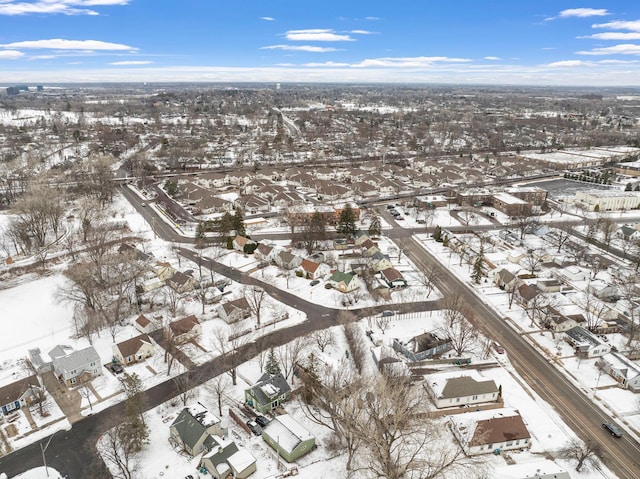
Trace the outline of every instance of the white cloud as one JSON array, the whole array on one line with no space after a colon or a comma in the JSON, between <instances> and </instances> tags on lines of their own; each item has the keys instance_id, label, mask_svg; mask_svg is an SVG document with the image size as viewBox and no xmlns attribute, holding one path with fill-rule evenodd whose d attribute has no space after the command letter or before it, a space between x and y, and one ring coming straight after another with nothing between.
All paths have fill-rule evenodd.
<instances>
[{"instance_id":1,"label":"white cloud","mask_svg":"<svg viewBox=\"0 0 640 479\"><path fill-rule=\"evenodd\" d=\"M336 41L355 41L349 35L337 34L331 29L306 29L304 30L293 30L287 31L285 35L288 40L295 41L323 41L327 42Z\"/></svg>"},{"instance_id":2,"label":"white cloud","mask_svg":"<svg viewBox=\"0 0 640 479\"><path fill-rule=\"evenodd\" d=\"M43 0L27 1L25 0L17 2L13 0L0 0L0 15L7 15L11 16L18 15L41 14L85 15L99 15L98 12L87 7L122 5L127 5L130 0Z\"/></svg>"},{"instance_id":3,"label":"white cloud","mask_svg":"<svg viewBox=\"0 0 640 479\"><path fill-rule=\"evenodd\" d=\"M588 51L580 51L576 53L584 55L613 55L617 54L628 55L640 55L640 45L636 44L621 44L610 47L595 48Z\"/></svg>"},{"instance_id":4,"label":"white cloud","mask_svg":"<svg viewBox=\"0 0 640 479\"><path fill-rule=\"evenodd\" d=\"M471 59L444 57L440 56L436 57L427 57L421 56L419 57L387 57L371 59L366 59L360 62L350 65L353 67L392 67L396 68L407 67L428 67L438 63L462 63L471 62Z\"/></svg>"},{"instance_id":5,"label":"white cloud","mask_svg":"<svg viewBox=\"0 0 640 479\"><path fill-rule=\"evenodd\" d=\"M570 18L575 17L580 18L584 18L596 16L605 16L610 15L607 9L580 8L573 8L571 9L566 9L560 12L557 16L553 17L549 17L544 20L548 21L553 20L560 18Z\"/></svg>"},{"instance_id":6,"label":"white cloud","mask_svg":"<svg viewBox=\"0 0 640 479\"><path fill-rule=\"evenodd\" d=\"M636 40L640 39L640 32L604 32L587 36L577 37L580 38L584 38L604 40Z\"/></svg>"},{"instance_id":7,"label":"white cloud","mask_svg":"<svg viewBox=\"0 0 640 479\"><path fill-rule=\"evenodd\" d=\"M501 58L496 56L484 56L486 57L482 57L486 60L494 61L501 60Z\"/></svg>"},{"instance_id":8,"label":"white cloud","mask_svg":"<svg viewBox=\"0 0 640 479\"><path fill-rule=\"evenodd\" d=\"M122 44L113 43L94 40L77 40L55 39L49 39L47 40L40 40L15 42L7 44L0 44L0 47L7 48L22 48L45 49L72 50L97 50L110 51L137 50L137 48Z\"/></svg>"},{"instance_id":9,"label":"white cloud","mask_svg":"<svg viewBox=\"0 0 640 479\"><path fill-rule=\"evenodd\" d=\"M276 18L265 16L259 18L262 20L267 21L274 21L275 19Z\"/></svg>"},{"instance_id":10,"label":"white cloud","mask_svg":"<svg viewBox=\"0 0 640 479\"><path fill-rule=\"evenodd\" d=\"M575 67L582 66L586 66L590 64L589 62L585 62L580 60L562 60L564 61L559 61L547 64L546 63L546 67L552 68Z\"/></svg>"},{"instance_id":11,"label":"white cloud","mask_svg":"<svg viewBox=\"0 0 640 479\"><path fill-rule=\"evenodd\" d=\"M353 30L349 33L355 34L366 35L373 34L375 33L370 31L364 30Z\"/></svg>"},{"instance_id":12,"label":"white cloud","mask_svg":"<svg viewBox=\"0 0 640 479\"><path fill-rule=\"evenodd\" d=\"M365 17L365 20L372 21L376 21L381 20L381 18L374 16L369 16Z\"/></svg>"},{"instance_id":13,"label":"white cloud","mask_svg":"<svg viewBox=\"0 0 640 479\"><path fill-rule=\"evenodd\" d=\"M337 51L337 49L332 47L323 47L307 45L272 45L262 47L259 49L272 50L302 51L308 52L319 53Z\"/></svg>"},{"instance_id":14,"label":"white cloud","mask_svg":"<svg viewBox=\"0 0 640 479\"><path fill-rule=\"evenodd\" d=\"M132 60L128 61L120 61L108 63L111 65L117 65L115 66L122 65L145 65L154 63L151 61L145 61Z\"/></svg>"},{"instance_id":15,"label":"white cloud","mask_svg":"<svg viewBox=\"0 0 640 479\"><path fill-rule=\"evenodd\" d=\"M600 24L593 24L591 28L615 29L624 30L628 30L638 32L640 32L640 20L633 21L614 21L606 23Z\"/></svg>"},{"instance_id":16,"label":"white cloud","mask_svg":"<svg viewBox=\"0 0 640 479\"><path fill-rule=\"evenodd\" d=\"M12 60L20 58L24 56L24 53L19 51L13 50L6 50L4 51L0 51L0 60Z\"/></svg>"},{"instance_id":17,"label":"white cloud","mask_svg":"<svg viewBox=\"0 0 640 479\"><path fill-rule=\"evenodd\" d=\"M308 63L302 65L305 67L348 67L351 65L347 63L342 63L329 61L328 62L324 62Z\"/></svg>"}]
</instances>

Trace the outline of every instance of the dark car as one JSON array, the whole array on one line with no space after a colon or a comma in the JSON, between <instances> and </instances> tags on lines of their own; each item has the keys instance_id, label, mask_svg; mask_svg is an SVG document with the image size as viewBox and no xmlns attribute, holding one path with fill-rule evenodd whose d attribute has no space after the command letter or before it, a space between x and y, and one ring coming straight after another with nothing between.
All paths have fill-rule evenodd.
<instances>
[{"instance_id":1,"label":"dark car","mask_svg":"<svg viewBox=\"0 0 640 479\"><path fill-rule=\"evenodd\" d=\"M246 423L249 428L254 434L258 436L261 435L262 431L262 427L252 420L248 420Z\"/></svg>"},{"instance_id":2,"label":"dark car","mask_svg":"<svg viewBox=\"0 0 640 479\"><path fill-rule=\"evenodd\" d=\"M609 431L613 436L620 438L623 436L623 432L614 424L610 423L603 423L603 427Z\"/></svg>"},{"instance_id":3,"label":"dark car","mask_svg":"<svg viewBox=\"0 0 640 479\"><path fill-rule=\"evenodd\" d=\"M313 280L310 282L310 286L314 286L320 283L320 280L319 280L315 279L317 280Z\"/></svg>"},{"instance_id":4,"label":"dark car","mask_svg":"<svg viewBox=\"0 0 640 479\"><path fill-rule=\"evenodd\" d=\"M395 312L390 310L386 310L382 312L381 316L384 317L390 317L395 315Z\"/></svg>"},{"instance_id":5,"label":"dark car","mask_svg":"<svg viewBox=\"0 0 640 479\"><path fill-rule=\"evenodd\" d=\"M116 374L120 374L124 372L124 368L119 364L117 363L113 363L111 367L112 371Z\"/></svg>"},{"instance_id":6,"label":"dark car","mask_svg":"<svg viewBox=\"0 0 640 479\"><path fill-rule=\"evenodd\" d=\"M268 424L269 424L270 420L264 416L260 415L258 415L257 417L256 415L255 421L257 424L263 428Z\"/></svg>"}]
</instances>

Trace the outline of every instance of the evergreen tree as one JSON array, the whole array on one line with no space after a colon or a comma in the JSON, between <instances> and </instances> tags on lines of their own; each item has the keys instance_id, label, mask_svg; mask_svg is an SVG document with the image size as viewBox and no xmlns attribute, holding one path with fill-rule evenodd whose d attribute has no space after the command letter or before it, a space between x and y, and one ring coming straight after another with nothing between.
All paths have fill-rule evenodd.
<instances>
[{"instance_id":1,"label":"evergreen tree","mask_svg":"<svg viewBox=\"0 0 640 479\"><path fill-rule=\"evenodd\" d=\"M482 246L475 260L471 277L476 284L480 284L483 274L484 252Z\"/></svg>"},{"instance_id":2,"label":"evergreen tree","mask_svg":"<svg viewBox=\"0 0 640 479\"><path fill-rule=\"evenodd\" d=\"M234 227L234 218L229 212L225 212L225 214L220 218L216 220L215 225L215 229L220 236L220 242L227 242L231 231Z\"/></svg>"},{"instance_id":3,"label":"evergreen tree","mask_svg":"<svg viewBox=\"0 0 640 479\"><path fill-rule=\"evenodd\" d=\"M234 214L232 218L232 222L233 228L236 232L236 234L242 236L246 236L246 231L243 214L240 208L237 207Z\"/></svg>"},{"instance_id":4,"label":"evergreen tree","mask_svg":"<svg viewBox=\"0 0 640 479\"><path fill-rule=\"evenodd\" d=\"M348 202L340 214L337 228L337 232L347 238L351 237L355 234L356 228L355 222L356 218L355 212Z\"/></svg>"},{"instance_id":5,"label":"evergreen tree","mask_svg":"<svg viewBox=\"0 0 640 479\"><path fill-rule=\"evenodd\" d=\"M625 186L625 191L632 191L632 187L631 183L627 183L626 188Z\"/></svg>"},{"instance_id":6,"label":"evergreen tree","mask_svg":"<svg viewBox=\"0 0 640 479\"><path fill-rule=\"evenodd\" d=\"M314 397L314 393L319 387L321 383L317 369L317 360L314 354L310 353L307 359L303 375L303 380L302 395L303 399L306 403L310 403Z\"/></svg>"},{"instance_id":7,"label":"evergreen tree","mask_svg":"<svg viewBox=\"0 0 640 479\"><path fill-rule=\"evenodd\" d=\"M369 226L368 233L370 237L379 237L381 234L382 230L381 223L380 219L378 215L373 215L371 222Z\"/></svg>"},{"instance_id":8,"label":"evergreen tree","mask_svg":"<svg viewBox=\"0 0 640 479\"><path fill-rule=\"evenodd\" d=\"M436 226L433 233L433 237L436 242L441 242L442 240L442 230L440 226L438 225L436 225Z\"/></svg>"},{"instance_id":9,"label":"evergreen tree","mask_svg":"<svg viewBox=\"0 0 640 479\"><path fill-rule=\"evenodd\" d=\"M145 422L143 413L145 409L144 398L144 386L142 381L136 373L133 373L120 378L120 382L126 397L124 404L126 417L123 429L121 433L121 439L132 445L135 450L139 451L143 445L148 443L149 439L149 429Z\"/></svg>"},{"instance_id":10,"label":"evergreen tree","mask_svg":"<svg viewBox=\"0 0 640 479\"><path fill-rule=\"evenodd\" d=\"M274 375L281 373L281 369L276 357L273 347L269 352L265 366L265 372L273 376Z\"/></svg>"},{"instance_id":11,"label":"evergreen tree","mask_svg":"<svg viewBox=\"0 0 640 479\"><path fill-rule=\"evenodd\" d=\"M205 227L203 223L204 222L199 222L196 229L195 240L195 247L199 249L204 248L206 245Z\"/></svg>"}]
</instances>

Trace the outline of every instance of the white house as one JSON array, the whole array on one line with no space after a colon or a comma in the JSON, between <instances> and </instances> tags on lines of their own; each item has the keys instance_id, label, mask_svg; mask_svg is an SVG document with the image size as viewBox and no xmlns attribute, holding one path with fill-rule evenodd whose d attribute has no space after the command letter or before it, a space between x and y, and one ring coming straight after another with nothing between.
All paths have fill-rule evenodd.
<instances>
[{"instance_id":1,"label":"white house","mask_svg":"<svg viewBox=\"0 0 640 479\"><path fill-rule=\"evenodd\" d=\"M452 430L465 452L470 455L493 453L497 451L504 451L527 448L531 446L531 436L522 418L516 409L496 409L449 416Z\"/></svg>"},{"instance_id":2,"label":"white house","mask_svg":"<svg viewBox=\"0 0 640 479\"><path fill-rule=\"evenodd\" d=\"M494 380L481 378L477 372L470 370L463 375L457 372L453 373L449 373L431 374L427 376L425 385L437 409L457 406L457 407L483 403L494 402L499 399L499 389Z\"/></svg>"},{"instance_id":3,"label":"white house","mask_svg":"<svg viewBox=\"0 0 640 479\"><path fill-rule=\"evenodd\" d=\"M577 326L566 331L564 339L576 349L577 354L590 358L602 356L611 352L611 345L604 341L599 337L584 328Z\"/></svg>"},{"instance_id":4,"label":"white house","mask_svg":"<svg viewBox=\"0 0 640 479\"><path fill-rule=\"evenodd\" d=\"M602 356L598 361L598 366L617 381L622 388L628 389L634 392L640 392L640 365L630 360L619 353L614 352Z\"/></svg>"}]
</instances>

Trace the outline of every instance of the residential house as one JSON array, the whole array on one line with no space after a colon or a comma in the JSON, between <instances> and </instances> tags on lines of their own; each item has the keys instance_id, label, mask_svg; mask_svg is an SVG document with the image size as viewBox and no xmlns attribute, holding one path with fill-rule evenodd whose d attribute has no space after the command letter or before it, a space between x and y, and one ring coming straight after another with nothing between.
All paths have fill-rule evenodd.
<instances>
[{"instance_id":1,"label":"residential house","mask_svg":"<svg viewBox=\"0 0 640 479\"><path fill-rule=\"evenodd\" d=\"M500 398L500 391L494 380L484 380L476 373L469 372L462 376L452 377L451 373L435 374L429 375L426 379L425 385L437 409L449 407L458 407L491 402L497 402Z\"/></svg>"},{"instance_id":2,"label":"residential house","mask_svg":"<svg viewBox=\"0 0 640 479\"><path fill-rule=\"evenodd\" d=\"M640 392L640 365L634 362L617 352L613 352L604 355L598 360L597 365L605 372L615 379L622 388L630 390L635 393Z\"/></svg>"},{"instance_id":3,"label":"residential house","mask_svg":"<svg viewBox=\"0 0 640 479\"><path fill-rule=\"evenodd\" d=\"M359 229L355 232L354 243L356 246L360 246L365 242L368 240L371 240L368 234ZM374 245L376 244L372 242L373 246Z\"/></svg>"},{"instance_id":4,"label":"residential house","mask_svg":"<svg viewBox=\"0 0 640 479\"><path fill-rule=\"evenodd\" d=\"M315 437L308 430L289 415L285 414L276 417L263 428L262 435L263 440L271 447L286 461L290 463L295 461L315 448Z\"/></svg>"},{"instance_id":5,"label":"residential house","mask_svg":"<svg viewBox=\"0 0 640 479\"><path fill-rule=\"evenodd\" d=\"M431 357L435 355L444 353L452 349L451 339L447 338L441 338L434 332L426 332L406 340L393 339L393 348L412 361L420 361Z\"/></svg>"},{"instance_id":6,"label":"residential house","mask_svg":"<svg viewBox=\"0 0 640 479\"><path fill-rule=\"evenodd\" d=\"M363 256L367 257L371 257L380 251L377 244L368 237L359 243L359 247L360 246Z\"/></svg>"},{"instance_id":7,"label":"residential house","mask_svg":"<svg viewBox=\"0 0 640 479\"><path fill-rule=\"evenodd\" d=\"M494 279L496 286L506 291L513 291L518 280L518 279L513 273L506 269L500 269L495 275Z\"/></svg>"},{"instance_id":8,"label":"residential house","mask_svg":"<svg viewBox=\"0 0 640 479\"><path fill-rule=\"evenodd\" d=\"M590 276L590 272L585 269L575 265L570 265L558 271L557 274L560 279L565 279L571 282L580 281L584 281L588 280Z\"/></svg>"},{"instance_id":9,"label":"residential house","mask_svg":"<svg viewBox=\"0 0 640 479\"><path fill-rule=\"evenodd\" d=\"M140 315L134 320L133 325L135 329L144 334L148 334L157 329L158 329L158 325L155 320L151 320L144 315Z\"/></svg>"},{"instance_id":10,"label":"residential house","mask_svg":"<svg viewBox=\"0 0 640 479\"><path fill-rule=\"evenodd\" d=\"M217 310L219 317L229 324L245 319L251 316L252 310L246 298L244 296L237 299L223 303L217 307Z\"/></svg>"},{"instance_id":11,"label":"residential house","mask_svg":"<svg viewBox=\"0 0 640 479\"><path fill-rule=\"evenodd\" d=\"M250 239L240 235L236 235L232 242L233 249L240 252L244 252L244 247L248 244L256 244L256 242Z\"/></svg>"},{"instance_id":12,"label":"residential house","mask_svg":"<svg viewBox=\"0 0 640 479\"><path fill-rule=\"evenodd\" d=\"M192 315L170 322L168 326L170 335L173 339L175 343L185 343L198 338L201 334L202 330L201 325L195 315Z\"/></svg>"},{"instance_id":13,"label":"residential house","mask_svg":"<svg viewBox=\"0 0 640 479\"><path fill-rule=\"evenodd\" d=\"M556 278L541 278L536 281L536 286L541 292L546 293L551 293L560 292L562 289L562 283Z\"/></svg>"},{"instance_id":14,"label":"residential house","mask_svg":"<svg viewBox=\"0 0 640 479\"><path fill-rule=\"evenodd\" d=\"M291 270L297 268L302 262L302 258L289 252L290 251L282 250L275 255L274 260L277 266L287 270Z\"/></svg>"},{"instance_id":15,"label":"residential house","mask_svg":"<svg viewBox=\"0 0 640 479\"><path fill-rule=\"evenodd\" d=\"M262 243L259 243L253 254L256 259L262 263L269 263L273 262L276 254L276 250L272 247Z\"/></svg>"},{"instance_id":16,"label":"residential house","mask_svg":"<svg viewBox=\"0 0 640 479\"><path fill-rule=\"evenodd\" d=\"M474 455L501 452L510 450L528 448L531 444L531 436L522 418L517 410L503 409L489 410L449 416L451 428L466 454Z\"/></svg>"},{"instance_id":17,"label":"residential house","mask_svg":"<svg viewBox=\"0 0 640 479\"><path fill-rule=\"evenodd\" d=\"M262 414L268 413L272 411L282 403L289 399L291 392L291 388L282 374L280 373L273 375L266 373L258 380L258 382L250 388L245 390L245 402Z\"/></svg>"},{"instance_id":18,"label":"residential house","mask_svg":"<svg viewBox=\"0 0 640 479\"><path fill-rule=\"evenodd\" d=\"M147 334L142 334L113 345L112 347L114 360L126 366L132 364L143 361L152 356L155 352L154 344L153 343Z\"/></svg>"},{"instance_id":19,"label":"residential house","mask_svg":"<svg viewBox=\"0 0 640 479\"><path fill-rule=\"evenodd\" d=\"M339 271L335 271L328 279L328 283L335 289L343 293L348 293L360 287L360 281L356 273L346 273Z\"/></svg>"},{"instance_id":20,"label":"residential house","mask_svg":"<svg viewBox=\"0 0 640 479\"><path fill-rule=\"evenodd\" d=\"M102 366L100 358L94 347L90 346L85 349L74 351L71 347L58 345L48 353L52 360L53 370L58 379L68 386L72 386L84 381L92 379L94 377L102 375Z\"/></svg>"},{"instance_id":21,"label":"residential house","mask_svg":"<svg viewBox=\"0 0 640 479\"><path fill-rule=\"evenodd\" d=\"M175 291L180 294L192 291L200 286L199 285L198 281L189 274L178 271L174 275L170 277L167 281L168 286Z\"/></svg>"},{"instance_id":22,"label":"residential house","mask_svg":"<svg viewBox=\"0 0 640 479\"><path fill-rule=\"evenodd\" d=\"M557 309L549 305L545 306L545 315L542 322L545 327L556 332L565 332L586 322L585 318L581 313L571 314L565 314Z\"/></svg>"},{"instance_id":23,"label":"residential house","mask_svg":"<svg viewBox=\"0 0 640 479\"><path fill-rule=\"evenodd\" d=\"M402 288L407 287L407 281L399 271L392 267L384 269L380 272L381 278L388 288Z\"/></svg>"},{"instance_id":24,"label":"residential house","mask_svg":"<svg viewBox=\"0 0 640 479\"><path fill-rule=\"evenodd\" d=\"M23 378L0 388L0 411L4 416L23 407L28 406L37 401L44 391L36 375Z\"/></svg>"},{"instance_id":25,"label":"residential house","mask_svg":"<svg viewBox=\"0 0 640 479\"><path fill-rule=\"evenodd\" d=\"M256 459L244 446L238 446L233 440L226 440L214 435L211 439L210 452L204 454L200 461L199 467L205 468L214 479L225 479L229 477L236 479L245 479L256 471Z\"/></svg>"},{"instance_id":26,"label":"residential house","mask_svg":"<svg viewBox=\"0 0 640 479\"><path fill-rule=\"evenodd\" d=\"M168 262L162 262L158 261L152 268L154 272L159 279L164 282L166 281L177 272Z\"/></svg>"},{"instance_id":27,"label":"residential house","mask_svg":"<svg viewBox=\"0 0 640 479\"><path fill-rule=\"evenodd\" d=\"M226 437L227 430L221 426L221 420L199 402L190 406L183 408L176 418L170 426L170 442L181 448L193 457L205 451L209 451L215 444L212 436Z\"/></svg>"},{"instance_id":28,"label":"residential house","mask_svg":"<svg viewBox=\"0 0 640 479\"><path fill-rule=\"evenodd\" d=\"M590 358L602 356L611 352L611 345L604 341L599 337L582 327L577 326L566 331L564 339L575 348L578 355Z\"/></svg>"},{"instance_id":29,"label":"residential house","mask_svg":"<svg viewBox=\"0 0 640 479\"><path fill-rule=\"evenodd\" d=\"M393 266L389 257L389 256L380 252L376 252L370 259L371 263L371 267L374 272L379 272L389 268L392 268Z\"/></svg>"},{"instance_id":30,"label":"residential house","mask_svg":"<svg viewBox=\"0 0 640 479\"><path fill-rule=\"evenodd\" d=\"M617 285L601 280L596 279L591 281L590 281L587 287L587 291L592 294L597 298L604 301L615 301L619 298L621 293L620 289Z\"/></svg>"},{"instance_id":31,"label":"residential house","mask_svg":"<svg viewBox=\"0 0 640 479\"><path fill-rule=\"evenodd\" d=\"M514 292L514 299L519 305L526 309L537 307L541 307L547 303L546 299L539 289L534 285L526 284L524 283L518 286L517 286Z\"/></svg>"},{"instance_id":32,"label":"residential house","mask_svg":"<svg viewBox=\"0 0 640 479\"><path fill-rule=\"evenodd\" d=\"M307 259L303 259L301 263L300 268L304 276L311 279L318 279L323 277L327 275L331 272L331 268L327 264L323 263L318 263Z\"/></svg>"}]
</instances>

